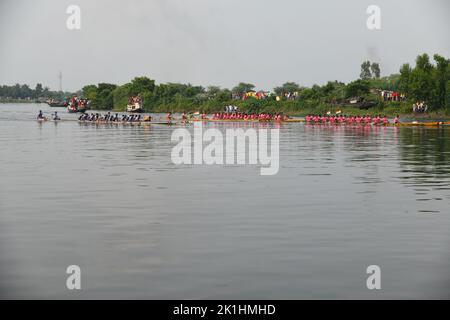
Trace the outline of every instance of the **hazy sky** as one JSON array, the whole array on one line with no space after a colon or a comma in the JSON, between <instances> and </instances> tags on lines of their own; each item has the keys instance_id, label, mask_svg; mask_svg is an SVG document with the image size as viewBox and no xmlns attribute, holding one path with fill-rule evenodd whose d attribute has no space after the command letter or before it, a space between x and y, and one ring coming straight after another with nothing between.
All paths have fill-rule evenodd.
<instances>
[{"instance_id":1,"label":"hazy sky","mask_svg":"<svg viewBox=\"0 0 450 320\"><path fill-rule=\"evenodd\" d=\"M322 84L329 80L349 81L358 77L362 60L369 59L380 63L382 75L397 72L403 62L412 62L419 53L439 53L449 58L450 0L341 0L310 0L130 0L126 1L110 0L0 0L0 84L29 83L32 87L39 81L53 89L58 89L58 71L63 72L63 90L77 90L86 84L102 82L125 83L135 76L146 75L159 82L176 82L231 87L241 81L254 83L258 88L270 89L287 81L294 81L302 85ZM381 7L381 30L371 31L366 28L366 9L371 3ZM66 29L67 7L73 3L81 7L81 30Z\"/></svg>"}]
</instances>

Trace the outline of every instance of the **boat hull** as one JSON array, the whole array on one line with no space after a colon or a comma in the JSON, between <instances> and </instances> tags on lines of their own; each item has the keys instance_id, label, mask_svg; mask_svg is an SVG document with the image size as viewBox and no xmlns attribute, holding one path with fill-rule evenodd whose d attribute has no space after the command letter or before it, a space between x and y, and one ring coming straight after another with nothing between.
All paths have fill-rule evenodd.
<instances>
[{"instance_id":1,"label":"boat hull","mask_svg":"<svg viewBox=\"0 0 450 320\"><path fill-rule=\"evenodd\" d=\"M424 122L401 122L396 124L394 123L381 124L367 123L354 123L350 124L346 123L326 123L318 122L318 123L311 121L307 122L303 119L290 119L281 121L253 120L231 119L190 119L189 122L215 122L219 123L238 122L244 122L255 123L260 122L283 123L303 123L313 125L329 125L352 126L363 126L367 125L383 127L381 126L418 126L431 127L448 126L450 125L450 121Z\"/></svg>"},{"instance_id":2,"label":"boat hull","mask_svg":"<svg viewBox=\"0 0 450 320\"><path fill-rule=\"evenodd\" d=\"M102 124L109 125L152 125L150 124L157 125L173 125L178 123L169 122L165 122L139 121L105 121L101 120L97 121L90 121L78 120L79 123L86 124L98 125Z\"/></svg>"},{"instance_id":3,"label":"boat hull","mask_svg":"<svg viewBox=\"0 0 450 320\"><path fill-rule=\"evenodd\" d=\"M86 109L77 109L67 108L67 111L70 113L85 113L86 111Z\"/></svg>"},{"instance_id":4,"label":"boat hull","mask_svg":"<svg viewBox=\"0 0 450 320\"><path fill-rule=\"evenodd\" d=\"M68 106L64 103L46 103L51 107L65 107Z\"/></svg>"},{"instance_id":5,"label":"boat hull","mask_svg":"<svg viewBox=\"0 0 450 320\"><path fill-rule=\"evenodd\" d=\"M136 110L127 110L127 112L132 113L142 113L145 111L142 109L138 109Z\"/></svg>"}]
</instances>

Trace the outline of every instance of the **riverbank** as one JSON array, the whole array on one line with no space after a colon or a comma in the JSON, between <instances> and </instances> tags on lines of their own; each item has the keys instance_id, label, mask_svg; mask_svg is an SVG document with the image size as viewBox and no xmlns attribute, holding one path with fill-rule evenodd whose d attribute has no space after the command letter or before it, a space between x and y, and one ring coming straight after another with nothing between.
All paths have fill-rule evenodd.
<instances>
[{"instance_id":1,"label":"riverbank","mask_svg":"<svg viewBox=\"0 0 450 320\"><path fill-rule=\"evenodd\" d=\"M0 104L13 103L27 103L25 104L34 103L46 103L41 101L36 100L26 99L0 99Z\"/></svg>"},{"instance_id":2,"label":"riverbank","mask_svg":"<svg viewBox=\"0 0 450 320\"><path fill-rule=\"evenodd\" d=\"M234 105L238 106L240 112L249 113L257 113L261 112L268 113L282 113L294 117L303 117L309 114L326 114L329 112L333 114L340 111L341 114L350 115L358 115L368 114L373 116L378 114L385 115L389 118L393 118L397 115L404 119L419 120L429 120L450 121L450 115L443 109L435 110L425 113L413 113L408 102L391 102L384 105L378 105L368 109L364 110L355 107L343 106L339 106L328 104L319 104L315 106L308 105L303 107L298 107L296 101L289 101L273 102L257 108L247 101L230 101L221 105L217 105L187 106L174 104L158 105L150 110L146 109L146 113L165 113L169 112L176 113L183 113L204 112L208 114L224 111L224 106L229 105ZM2 104L14 103L21 104L27 104L40 103L35 101L16 99L9 100L0 100L0 109ZM87 112L125 112L125 108L115 108L112 110L90 110Z\"/></svg>"},{"instance_id":3,"label":"riverbank","mask_svg":"<svg viewBox=\"0 0 450 320\"><path fill-rule=\"evenodd\" d=\"M356 107L317 102L315 101L265 101L251 99L243 101L237 100L232 100L219 104L214 104L207 102L200 105L194 105L173 103L169 104L162 104L146 109L146 112L162 113L173 112L171 113L192 112L204 112L208 114L218 112L223 112L226 105L234 105L238 107L239 112L250 113L281 113L295 117L302 117L311 114L323 114L339 112L346 115L359 115L368 114L372 116L380 114L392 118L399 114L402 118L432 120L437 120L450 119L450 113L444 109L433 110L426 113L412 113L412 106L413 102L409 101L393 102L379 102L374 106L368 109L360 109ZM123 112L125 108L116 108L112 111Z\"/></svg>"}]
</instances>

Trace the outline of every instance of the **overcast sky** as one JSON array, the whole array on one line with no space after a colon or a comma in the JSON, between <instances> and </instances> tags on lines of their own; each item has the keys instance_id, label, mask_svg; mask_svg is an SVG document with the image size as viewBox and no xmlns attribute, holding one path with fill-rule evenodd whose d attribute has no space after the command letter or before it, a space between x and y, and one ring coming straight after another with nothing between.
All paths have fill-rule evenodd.
<instances>
[{"instance_id":1,"label":"overcast sky","mask_svg":"<svg viewBox=\"0 0 450 320\"><path fill-rule=\"evenodd\" d=\"M63 71L63 90L76 90L87 84L102 82L121 84L136 76L146 75L158 82L176 82L231 87L241 81L253 83L259 88L270 89L287 81L294 81L302 85L322 84L329 80L349 81L359 77L360 63L366 59L380 63L382 75L396 73L403 62L413 62L418 53L441 54L449 58L450 0L341 0L309 0L124 0L0 0L0 84L29 83L32 87L38 82L58 90L58 71ZM366 9L371 3L381 7L381 30L368 31ZM67 7L73 3L81 8L81 30L66 29Z\"/></svg>"}]
</instances>

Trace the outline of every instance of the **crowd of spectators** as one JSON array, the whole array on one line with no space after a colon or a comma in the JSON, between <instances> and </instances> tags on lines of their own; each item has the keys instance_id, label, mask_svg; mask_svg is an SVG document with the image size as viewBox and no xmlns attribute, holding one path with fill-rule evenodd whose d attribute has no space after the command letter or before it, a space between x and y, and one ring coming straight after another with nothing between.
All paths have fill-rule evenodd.
<instances>
[{"instance_id":1,"label":"crowd of spectators","mask_svg":"<svg viewBox=\"0 0 450 320\"><path fill-rule=\"evenodd\" d=\"M418 113L423 113L427 111L428 107L424 101L419 101L413 104L413 112Z\"/></svg>"},{"instance_id":2,"label":"crowd of spectators","mask_svg":"<svg viewBox=\"0 0 450 320\"><path fill-rule=\"evenodd\" d=\"M399 94L400 93L396 91L382 90L380 91L380 95L384 102L385 101L402 101L406 99L406 97L403 93Z\"/></svg>"}]
</instances>

